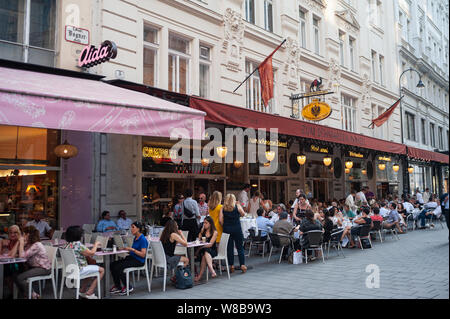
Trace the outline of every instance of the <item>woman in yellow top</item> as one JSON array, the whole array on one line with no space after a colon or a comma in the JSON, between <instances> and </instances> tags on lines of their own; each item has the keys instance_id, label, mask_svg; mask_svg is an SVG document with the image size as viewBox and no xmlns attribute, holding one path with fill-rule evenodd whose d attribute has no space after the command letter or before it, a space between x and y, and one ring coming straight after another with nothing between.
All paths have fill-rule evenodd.
<instances>
[{"instance_id":1,"label":"woman in yellow top","mask_svg":"<svg viewBox=\"0 0 450 319\"><path fill-rule=\"evenodd\" d=\"M218 191L214 191L209 200L208 204L209 212L209 216L213 219L215 227L218 233L216 241L216 243L219 243L220 241L223 230L223 228L219 221L219 216L223 206L221 203L222 199L222 193Z\"/></svg>"}]
</instances>

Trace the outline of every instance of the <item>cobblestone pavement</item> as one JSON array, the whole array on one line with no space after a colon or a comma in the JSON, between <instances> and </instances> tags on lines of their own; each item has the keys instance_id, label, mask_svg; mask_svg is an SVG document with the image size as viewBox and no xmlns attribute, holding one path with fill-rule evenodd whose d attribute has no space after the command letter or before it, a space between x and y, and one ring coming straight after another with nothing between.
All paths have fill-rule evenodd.
<instances>
[{"instance_id":1,"label":"cobblestone pavement","mask_svg":"<svg viewBox=\"0 0 450 319\"><path fill-rule=\"evenodd\" d=\"M249 258L246 262L250 269L244 274L237 270L228 281L226 273L214 279L205 280L190 290L178 290L167 280L166 292L162 292L162 277L152 279L152 293L148 293L145 277L141 276L130 296L112 296L113 299L135 298L140 299L206 299L215 298L234 299L249 298L253 299L266 298L294 299L301 298L360 298L364 299L381 298L385 299L400 298L424 298L449 299L449 233L445 224L443 229L439 225L434 229L411 231L400 236L400 241L388 235L383 243L375 241L372 249L363 250L357 249L344 249L345 258L337 255L335 251L331 250L329 258L323 264L321 259L305 264L293 265L283 261L278 265L279 253L273 254L270 262L260 256ZM366 271L367 265L376 265L379 270L379 288L367 288L366 283L367 278L371 279L376 273L372 270ZM65 288L65 298L73 298L75 293ZM369 283L377 282L369 279Z\"/></svg>"}]
</instances>

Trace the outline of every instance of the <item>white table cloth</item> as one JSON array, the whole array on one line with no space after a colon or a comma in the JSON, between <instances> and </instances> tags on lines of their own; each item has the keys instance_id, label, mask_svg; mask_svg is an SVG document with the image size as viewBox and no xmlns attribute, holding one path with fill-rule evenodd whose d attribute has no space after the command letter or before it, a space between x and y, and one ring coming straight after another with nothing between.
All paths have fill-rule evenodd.
<instances>
[{"instance_id":1,"label":"white table cloth","mask_svg":"<svg viewBox=\"0 0 450 319\"><path fill-rule=\"evenodd\" d=\"M255 233L257 236L258 232L258 229L257 222L255 218L240 218L241 226L244 239L246 239L249 235L248 229L253 228L255 229Z\"/></svg>"}]
</instances>

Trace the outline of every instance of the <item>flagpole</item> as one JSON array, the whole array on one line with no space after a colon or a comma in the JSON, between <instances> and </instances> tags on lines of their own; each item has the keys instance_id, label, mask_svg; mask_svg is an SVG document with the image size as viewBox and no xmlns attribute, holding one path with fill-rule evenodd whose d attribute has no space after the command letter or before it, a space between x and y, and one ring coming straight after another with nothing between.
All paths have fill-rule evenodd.
<instances>
[{"instance_id":1,"label":"flagpole","mask_svg":"<svg viewBox=\"0 0 450 319\"><path fill-rule=\"evenodd\" d=\"M250 77L252 75L259 69L259 64L258 67L253 70L245 79L245 80L241 82L237 88L233 91L233 93L241 87L243 83L245 83ZM282 43L268 56L265 59L260 65L262 64L270 57L285 43L287 39L284 39Z\"/></svg>"}]
</instances>

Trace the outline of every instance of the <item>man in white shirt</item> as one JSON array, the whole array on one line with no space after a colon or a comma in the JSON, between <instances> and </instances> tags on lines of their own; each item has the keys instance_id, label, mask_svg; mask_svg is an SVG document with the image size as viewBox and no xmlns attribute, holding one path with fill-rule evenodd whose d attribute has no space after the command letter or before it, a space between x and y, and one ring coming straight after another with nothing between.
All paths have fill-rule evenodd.
<instances>
[{"instance_id":1,"label":"man in white shirt","mask_svg":"<svg viewBox=\"0 0 450 319\"><path fill-rule=\"evenodd\" d=\"M423 196L423 199L424 203L428 203L430 199L430 195L429 188L426 188L424 193L423 194L422 198Z\"/></svg>"},{"instance_id":2,"label":"man in white shirt","mask_svg":"<svg viewBox=\"0 0 450 319\"><path fill-rule=\"evenodd\" d=\"M404 208L406 209L407 213L411 213L414 209L414 205L409 202L410 201L405 200L403 203Z\"/></svg>"},{"instance_id":3,"label":"man in white shirt","mask_svg":"<svg viewBox=\"0 0 450 319\"><path fill-rule=\"evenodd\" d=\"M128 230L131 228L132 220L128 218L127 219L126 213L124 210L120 210L119 213L119 219L117 220L117 224L120 230Z\"/></svg>"},{"instance_id":4,"label":"man in white shirt","mask_svg":"<svg viewBox=\"0 0 450 319\"><path fill-rule=\"evenodd\" d=\"M349 206L349 207L352 211L352 212L356 214L357 208L357 206L355 204L354 197L356 194L355 190L351 190L351 192L346 199L345 204Z\"/></svg>"},{"instance_id":5,"label":"man in white shirt","mask_svg":"<svg viewBox=\"0 0 450 319\"><path fill-rule=\"evenodd\" d=\"M38 230L40 234L40 238L42 238L46 237L51 238L53 234L54 231L49 225L46 221L41 220L43 216L42 217L42 212L38 211L35 211L33 215L33 220L27 223L26 226L33 226Z\"/></svg>"},{"instance_id":6,"label":"man in white shirt","mask_svg":"<svg viewBox=\"0 0 450 319\"><path fill-rule=\"evenodd\" d=\"M248 194L250 190L250 184L246 184L245 183L244 188L238 195L238 201L241 205L245 212L248 212L249 200Z\"/></svg>"},{"instance_id":7,"label":"man in white shirt","mask_svg":"<svg viewBox=\"0 0 450 319\"><path fill-rule=\"evenodd\" d=\"M381 206L380 210L380 214L383 218L388 216L390 214L390 210L386 208L386 204L387 203L383 202L379 205Z\"/></svg>"},{"instance_id":8,"label":"man in white shirt","mask_svg":"<svg viewBox=\"0 0 450 319\"><path fill-rule=\"evenodd\" d=\"M365 188L364 187L361 191L356 194L356 198L355 201L357 206L367 205L368 203L366 197L364 193Z\"/></svg>"},{"instance_id":9,"label":"man in white shirt","mask_svg":"<svg viewBox=\"0 0 450 319\"><path fill-rule=\"evenodd\" d=\"M418 203L423 205L424 204L424 200L422 194L421 195L420 191L418 187L416 190L416 198Z\"/></svg>"}]
</instances>

